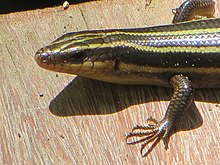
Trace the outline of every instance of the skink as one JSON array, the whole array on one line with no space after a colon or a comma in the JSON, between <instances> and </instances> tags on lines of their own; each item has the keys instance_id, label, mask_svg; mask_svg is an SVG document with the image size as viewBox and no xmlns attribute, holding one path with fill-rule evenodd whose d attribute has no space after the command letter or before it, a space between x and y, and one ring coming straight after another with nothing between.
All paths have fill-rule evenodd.
<instances>
[{"instance_id":1,"label":"skink","mask_svg":"<svg viewBox=\"0 0 220 165\"><path fill-rule=\"evenodd\" d=\"M74 74L85 77L113 83L128 84L137 84L156 85L168 87L172 87L174 92L164 117L160 122L150 117L148 121L155 124L149 124L146 126L138 126L134 127L131 133L127 135L126 139L128 144L142 143L141 152L143 156L147 156L162 138L167 149L168 147L168 141L170 133L180 117L188 108L192 100L193 90L196 88L212 88L219 87L220 83L220 18L205 19L180 23L182 21L186 21L193 18L193 16L204 11L210 11L206 14L209 18L213 13L215 1L209 0L186 0L180 7L175 10L174 24L151 27L131 29L95 30L69 33L62 36L47 46L37 51L35 55L35 59L39 66L49 70L66 73ZM145 147L152 142L148 149Z\"/></svg>"}]
</instances>

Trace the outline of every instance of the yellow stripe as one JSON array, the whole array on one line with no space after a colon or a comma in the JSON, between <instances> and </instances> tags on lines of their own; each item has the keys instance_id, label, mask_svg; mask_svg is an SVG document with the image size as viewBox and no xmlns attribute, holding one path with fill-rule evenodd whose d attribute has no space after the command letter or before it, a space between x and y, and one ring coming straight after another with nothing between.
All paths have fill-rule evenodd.
<instances>
[{"instance_id":1,"label":"yellow stripe","mask_svg":"<svg viewBox=\"0 0 220 165\"><path fill-rule=\"evenodd\" d=\"M220 69L218 68L211 67L209 68L199 67L195 67L179 68L181 67L173 68L175 67L169 68L152 67L146 66L141 66L133 64L129 64L121 62L119 66L119 70L124 71L133 72L137 73L136 72L142 73L140 72L147 73L187 73L185 72L190 73L208 74L213 73L220 73Z\"/></svg>"}]
</instances>

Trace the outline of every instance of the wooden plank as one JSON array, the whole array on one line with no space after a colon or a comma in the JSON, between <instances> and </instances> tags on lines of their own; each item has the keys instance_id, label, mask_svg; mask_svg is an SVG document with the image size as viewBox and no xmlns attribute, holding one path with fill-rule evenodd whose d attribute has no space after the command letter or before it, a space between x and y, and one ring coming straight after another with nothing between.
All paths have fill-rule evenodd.
<instances>
[{"instance_id":1,"label":"wooden plank","mask_svg":"<svg viewBox=\"0 0 220 165\"><path fill-rule=\"evenodd\" d=\"M182 131L175 134L170 138L169 150L165 151L162 141L147 158L142 158L139 152L140 146L128 146L125 142L125 132L129 133L134 124L142 124L150 115L158 118L162 117L168 104L172 91L161 87L139 86L127 86L104 83L74 76L47 71L39 68L34 60L33 55L39 48L49 43L64 33L73 31L95 29L140 27L170 23L172 19L171 9L177 7L182 1L168 1L152 0L150 5L146 6L147 1L123 0L99 1L76 5L71 5L68 10L64 10L60 7L4 15L0 15L0 76L0 110L1 116L0 153L0 164L97 164L217 164L219 157L220 145L218 139L220 135L219 110L219 102L220 90L202 90L195 93L196 106L187 114L189 118L180 130L199 127L189 131ZM218 1L217 10L220 5Z\"/></svg>"}]
</instances>

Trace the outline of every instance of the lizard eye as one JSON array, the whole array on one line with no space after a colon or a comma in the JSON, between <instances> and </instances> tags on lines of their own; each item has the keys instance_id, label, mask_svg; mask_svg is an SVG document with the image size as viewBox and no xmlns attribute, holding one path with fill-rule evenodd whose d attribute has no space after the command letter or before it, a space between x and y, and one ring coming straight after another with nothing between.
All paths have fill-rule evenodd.
<instances>
[{"instance_id":1,"label":"lizard eye","mask_svg":"<svg viewBox=\"0 0 220 165\"><path fill-rule=\"evenodd\" d=\"M87 54L85 52L81 51L78 51L70 53L69 58L71 61L80 61L84 60L87 56Z\"/></svg>"}]
</instances>

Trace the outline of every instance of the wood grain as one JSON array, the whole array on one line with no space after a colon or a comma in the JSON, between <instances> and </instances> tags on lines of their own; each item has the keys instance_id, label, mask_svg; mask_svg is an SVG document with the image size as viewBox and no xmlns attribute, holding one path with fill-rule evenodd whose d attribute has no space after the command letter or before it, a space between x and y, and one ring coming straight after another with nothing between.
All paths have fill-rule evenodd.
<instances>
[{"instance_id":1,"label":"wood grain","mask_svg":"<svg viewBox=\"0 0 220 165\"><path fill-rule=\"evenodd\" d=\"M51 72L38 67L33 57L36 50L52 41L66 32L93 29L140 27L170 23L172 19L172 9L178 6L183 1L179 0L162 1L154 0L150 3L145 0L105 0L75 5L71 5L67 11L59 7L9 14L0 16L0 111L1 115L0 151L0 164L181 164L216 164L219 160L220 144L218 140L220 136L220 90L202 90L195 92L195 104L186 115L189 118L183 118L177 133L170 138L169 150L165 151L162 141L147 158L142 158L139 151L141 145L129 146L125 144L125 136L135 124L143 124L147 117L152 116L160 119L164 114L173 91L162 87L144 86L125 86L105 83L64 74ZM218 1L216 15L219 15L219 3Z\"/></svg>"}]
</instances>

